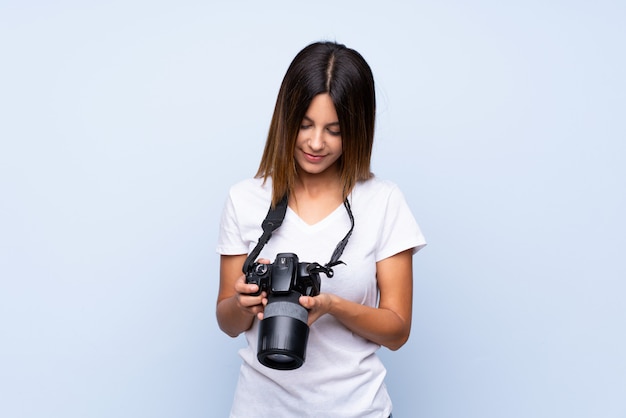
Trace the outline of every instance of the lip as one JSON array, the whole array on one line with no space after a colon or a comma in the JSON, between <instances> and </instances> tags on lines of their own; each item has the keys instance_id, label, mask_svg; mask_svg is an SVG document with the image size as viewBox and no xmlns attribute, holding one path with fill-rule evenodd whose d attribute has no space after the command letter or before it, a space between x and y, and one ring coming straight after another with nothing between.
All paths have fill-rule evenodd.
<instances>
[{"instance_id":1,"label":"lip","mask_svg":"<svg viewBox=\"0 0 626 418\"><path fill-rule=\"evenodd\" d=\"M306 160L312 163L318 163L322 161L325 157L325 155L316 155L303 152L303 154Z\"/></svg>"}]
</instances>

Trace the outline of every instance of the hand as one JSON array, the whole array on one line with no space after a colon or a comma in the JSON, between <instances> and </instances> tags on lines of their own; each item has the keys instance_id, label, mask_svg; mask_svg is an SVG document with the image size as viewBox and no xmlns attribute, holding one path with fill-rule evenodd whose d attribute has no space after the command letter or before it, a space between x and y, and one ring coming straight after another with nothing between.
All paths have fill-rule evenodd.
<instances>
[{"instance_id":1,"label":"hand","mask_svg":"<svg viewBox=\"0 0 626 418\"><path fill-rule=\"evenodd\" d=\"M265 292L263 292L259 295L253 296L252 293L258 292L259 288L257 284L248 284L245 280L245 275L241 275L235 282L235 288L237 305L243 310L248 312L252 315L257 317L263 313L264 306L267 302L267 296Z\"/></svg>"},{"instance_id":2,"label":"hand","mask_svg":"<svg viewBox=\"0 0 626 418\"><path fill-rule=\"evenodd\" d=\"M301 296L299 299L300 304L304 307L309 310L308 321L308 325L311 325L318 319L323 315L329 313L333 302L332 295L327 293L321 293L318 295L313 297L311 296Z\"/></svg>"},{"instance_id":3,"label":"hand","mask_svg":"<svg viewBox=\"0 0 626 418\"><path fill-rule=\"evenodd\" d=\"M257 317L259 320L263 319L263 314L264 308L267 303L267 295L265 291L262 292L258 295L251 295L259 291L259 286L255 284L248 284L245 279L245 275L241 275L235 282L235 288L237 304L242 309ZM256 262L267 264L270 264L270 261L266 259L260 259Z\"/></svg>"}]
</instances>

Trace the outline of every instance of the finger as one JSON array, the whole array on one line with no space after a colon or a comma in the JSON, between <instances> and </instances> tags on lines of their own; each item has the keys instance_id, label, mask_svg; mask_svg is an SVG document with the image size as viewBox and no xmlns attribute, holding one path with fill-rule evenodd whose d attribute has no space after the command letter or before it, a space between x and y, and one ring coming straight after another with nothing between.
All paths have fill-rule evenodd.
<instances>
[{"instance_id":1,"label":"finger","mask_svg":"<svg viewBox=\"0 0 626 418\"><path fill-rule=\"evenodd\" d=\"M262 295L255 296L252 296L244 294L238 294L237 298L241 307L248 308L249 308L257 306L263 307L262 303L263 297Z\"/></svg>"},{"instance_id":2,"label":"finger","mask_svg":"<svg viewBox=\"0 0 626 418\"><path fill-rule=\"evenodd\" d=\"M258 292L259 288L260 287L256 284L249 284L242 280L243 281L237 281L235 284L235 290L237 293L246 294L252 294Z\"/></svg>"},{"instance_id":3,"label":"finger","mask_svg":"<svg viewBox=\"0 0 626 418\"><path fill-rule=\"evenodd\" d=\"M299 299L299 303L304 307L308 309L312 308L314 306L313 299L313 298L306 296L301 296Z\"/></svg>"}]
</instances>

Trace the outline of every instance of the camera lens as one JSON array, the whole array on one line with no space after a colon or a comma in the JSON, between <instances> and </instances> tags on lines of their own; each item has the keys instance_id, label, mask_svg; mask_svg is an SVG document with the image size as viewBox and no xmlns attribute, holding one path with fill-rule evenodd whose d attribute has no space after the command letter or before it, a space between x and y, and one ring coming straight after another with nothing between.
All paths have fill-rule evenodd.
<instances>
[{"instance_id":1,"label":"camera lens","mask_svg":"<svg viewBox=\"0 0 626 418\"><path fill-rule=\"evenodd\" d=\"M280 363L288 363L294 360L293 359L292 357L284 354L268 354L265 358L273 362Z\"/></svg>"},{"instance_id":2,"label":"camera lens","mask_svg":"<svg viewBox=\"0 0 626 418\"><path fill-rule=\"evenodd\" d=\"M264 319L260 322L257 357L260 362L268 367L280 370L290 370L298 368L304 363L309 330L307 323L308 311L298 303L298 294L293 294L282 296L270 295L264 314Z\"/></svg>"},{"instance_id":3,"label":"camera lens","mask_svg":"<svg viewBox=\"0 0 626 418\"><path fill-rule=\"evenodd\" d=\"M292 370L300 367L304 362L309 329L307 325L298 320L292 318L281 316L263 319L259 332L259 345L257 355L259 362L268 367L279 370Z\"/></svg>"}]
</instances>

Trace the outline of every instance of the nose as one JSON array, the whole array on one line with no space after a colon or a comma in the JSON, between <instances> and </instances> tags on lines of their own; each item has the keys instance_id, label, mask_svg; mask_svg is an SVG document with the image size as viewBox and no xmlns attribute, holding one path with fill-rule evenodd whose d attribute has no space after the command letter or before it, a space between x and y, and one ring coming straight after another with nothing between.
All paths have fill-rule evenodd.
<instances>
[{"instance_id":1,"label":"nose","mask_svg":"<svg viewBox=\"0 0 626 418\"><path fill-rule=\"evenodd\" d=\"M311 150L318 151L322 150L324 148L325 144L323 133L323 130L319 129L312 129L308 140L308 144Z\"/></svg>"}]
</instances>

